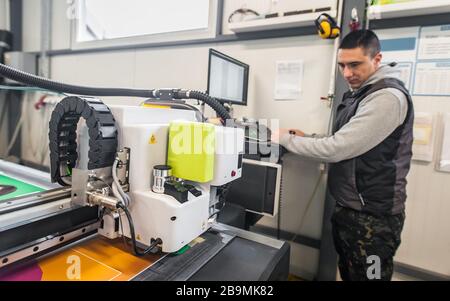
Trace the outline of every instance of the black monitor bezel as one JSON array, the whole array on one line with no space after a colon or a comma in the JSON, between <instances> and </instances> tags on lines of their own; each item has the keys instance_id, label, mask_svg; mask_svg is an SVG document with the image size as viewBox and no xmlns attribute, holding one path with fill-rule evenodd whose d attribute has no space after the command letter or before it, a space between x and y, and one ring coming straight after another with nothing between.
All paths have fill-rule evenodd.
<instances>
[{"instance_id":1,"label":"black monitor bezel","mask_svg":"<svg viewBox=\"0 0 450 301\"><path fill-rule=\"evenodd\" d=\"M214 49L210 48L209 50L208 69L207 92L205 93L209 94L210 81L211 65L211 59L213 55L215 55L223 59L232 63L240 66L244 68L244 85L243 90L242 101L237 101L226 99L213 97L222 103L234 104L238 105L247 106L248 91L249 71L249 65L231 57Z\"/></svg>"}]
</instances>

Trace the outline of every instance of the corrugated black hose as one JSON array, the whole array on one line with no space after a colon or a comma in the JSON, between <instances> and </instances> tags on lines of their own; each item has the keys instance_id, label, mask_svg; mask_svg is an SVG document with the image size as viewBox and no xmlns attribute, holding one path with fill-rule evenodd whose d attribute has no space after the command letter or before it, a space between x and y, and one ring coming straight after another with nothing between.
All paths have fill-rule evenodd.
<instances>
[{"instance_id":1,"label":"corrugated black hose","mask_svg":"<svg viewBox=\"0 0 450 301\"><path fill-rule=\"evenodd\" d=\"M0 75L10 79L32 87L38 87L47 90L62 93L90 96L115 96L138 97L158 99L168 100L173 99L196 99L204 102L212 108L222 120L224 124L228 118L229 120L231 117L222 104L212 97L203 92L177 89L152 89L148 90L140 89L118 88L104 88L80 86L67 84L51 80L24 72L10 67L0 63Z\"/></svg>"}]
</instances>

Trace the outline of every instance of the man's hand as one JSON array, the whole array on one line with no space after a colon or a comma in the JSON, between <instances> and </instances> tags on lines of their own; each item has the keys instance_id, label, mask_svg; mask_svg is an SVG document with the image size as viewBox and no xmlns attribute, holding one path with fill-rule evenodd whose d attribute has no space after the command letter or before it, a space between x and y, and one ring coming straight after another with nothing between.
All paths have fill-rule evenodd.
<instances>
[{"instance_id":1,"label":"man's hand","mask_svg":"<svg viewBox=\"0 0 450 301\"><path fill-rule=\"evenodd\" d=\"M289 134L297 136L304 137L305 135L306 134L302 131L297 129L289 129Z\"/></svg>"},{"instance_id":2,"label":"man's hand","mask_svg":"<svg viewBox=\"0 0 450 301\"><path fill-rule=\"evenodd\" d=\"M305 135L303 131L296 129L280 129L277 131L272 131L272 134L271 141L275 143L279 143L280 139L280 137L286 134L289 134L297 136L304 137Z\"/></svg>"}]
</instances>

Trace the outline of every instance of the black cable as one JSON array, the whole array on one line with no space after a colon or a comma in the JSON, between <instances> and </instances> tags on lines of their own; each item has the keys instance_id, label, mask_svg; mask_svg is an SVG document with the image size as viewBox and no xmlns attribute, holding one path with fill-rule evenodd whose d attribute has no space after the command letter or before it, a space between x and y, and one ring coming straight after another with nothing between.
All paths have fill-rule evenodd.
<instances>
[{"instance_id":1,"label":"black cable","mask_svg":"<svg viewBox=\"0 0 450 301\"><path fill-rule=\"evenodd\" d=\"M125 237L123 228L122 217L120 213L118 214L119 218L119 222L121 231L121 234L124 246L126 247L124 248L128 248L129 245L127 243L126 237Z\"/></svg>"},{"instance_id":2,"label":"black cable","mask_svg":"<svg viewBox=\"0 0 450 301\"><path fill-rule=\"evenodd\" d=\"M226 199L232 184L231 182L226 184L225 184L217 188L218 202L215 206L218 204L221 204L221 208L219 209L216 207L214 208L219 211L209 216L211 217L218 213L225 207L226 203Z\"/></svg>"},{"instance_id":3,"label":"black cable","mask_svg":"<svg viewBox=\"0 0 450 301\"><path fill-rule=\"evenodd\" d=\"M185 102L181 100L175 100L168 102L169 101L164 101L152 99L147 99L143 104L154 105L168 106L173 109L190 110L194 111L196 113L197 119L201 121L201 122L205 122L206 118L198 108Z\"/></svg>"},{"instance_id":4,"label":"black cable","mask_svg":"<svg viewBox=\"0 0 450 301\"><path fill-rule=\"evenodd\" d=\"M130 231L131 241L132 239L133 250L136 256L142 256L146 255L152 251L157 245L162 244L162 239L158 238L152 242L151 243L149 247L142 252L138 250L136 242L135 232L134 225L131 215L127 207L126 207L121 203L120 202L117 204L117 208L119 208L123 210L127 217L129 225Z\"/></svg>"},{"instance_id":5,"label":"black cable","mask_svg":"<svg viewBox=\"0 0 450 301\"><path fill-rule=\"evenodd\" d=\"M58 174L55 178L56 182L60 185L64 187L65 186L71 186L71 183L68 183L64 181L64 178L71 178L71 176L69 175L61 176Z\"/></svg>"},{"instance_id":6,"label":"black cable","mask_svg":"<svg viewBox=\"0 0 450 301\"><path fill-rule=\"evenodd\" d=\"M226 120L231 118L231 116L224 106L214 98L207 94L199 91L181 90L176 90L174 94L173 93L173 98L178 99L185 99L187 98L199 100L204 102L212 108L222 120L222 124L226 124Z\"/></svg>"},{"instance_id":7,"label":"black cable","mask_svg":"<svg viewBox=\"0 0 450 301\"><path fill-rule=\"evenodd\" d=\"M222 120L223 124L225 124L227 119L231 119L231 117L223 105L214 98L203 92L177 89L152 89L148 90L138 89L114 88L104 88L90 87L71 85L51 80L24 72L10 67L0 63L0 75L10 79L33 87L37 87L55 92L91 96L116 96L139 97L165 100L178 99L194 99L202 101L209 105L214 110Z\"/></svg>"},{"instance_id":8,"label":"black cable","mask_svg":"<svg viewBox=\"0 0 450 301\"><path fill-rule=\"evenodd\" d=\"M72 85L50 80L42 77L37 76L12 68L3 64L0 64L0 75L13 80L20 82L29 86L42 88L48 90L63 93L96 96L126 96L145 97L149 98L153 97L153 90L126 89L122 88L104 88L88 87Z\"/></svg>"},{"instance_id":9,"label":"black cable","mask_svg":"<svg viewBox=\"0 0 450 301\"><path fill-rule=\"evenodd\" d=\"M223 200L223 202L225 202L228 194L231 187L231 182L228 183L223 185L219 187L219 200Z\"/></svg>"},{"instance_id":10,"label":"black cable","mask_svg":"<svg viewBox=\"0 0 450 301\"><path fill-rule=\"evenodd\" d=\"M107 208L103 207L99 210L99 215L98 220L101 221L102 221L103 217L105 213L106 209Z\"/></svg>"}]
</instances>

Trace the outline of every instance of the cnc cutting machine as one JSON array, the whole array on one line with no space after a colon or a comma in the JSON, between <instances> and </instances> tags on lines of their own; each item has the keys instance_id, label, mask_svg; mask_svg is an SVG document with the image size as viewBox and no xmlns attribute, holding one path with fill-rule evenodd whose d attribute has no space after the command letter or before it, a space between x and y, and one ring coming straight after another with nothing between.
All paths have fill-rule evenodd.
<instances>
[{"instance_id":1,"label":"cnc cutting machine","mask_svg":"<svg viewBox=\"0 0 450 301\"><path fill-rule=\"evenodd\" d=\"M222 127L196 121L196 112L189 110L150 108L143 106L107 106L96 98L67 97L58 104L51 118L49 131L52 180L67 187L2 203L5 214L0 215L3 232L9 227L19 229L19 224L30 220L30 213L36 220L63 211L68 214L67 210L85 211L92 221L90 225L80 224L85 231L97 229L101 235L113 239L123 235L130 239L135 255L144 255L159 247L166 253L176 252L211 227L218 210L216 205L220 199L220 188L241 176L244 141L243 129ZM6 266L37 252L52 247L69 233L65 233L54 237L36 237L39 241L28 241L21 245L11 245L6 249L2 239L1 266ZM12 210L23 204L21 208L32 202L38 205L21 210ZM58 202L54 212L47 208L54 200ZM80 119L86 120L80 127Z\"/></svg>"},{"instance_id":2,"label":"cnc cutting machine","mask_svg":"<svg viewBox=\"0 0 450 301\"><path fill-rule=\"evenodd\" d=\"M210 269L205 264L224 264L221 270L242 268L241 261L223 263L216 256L221 249L233 250L230 243L238 235L245 238L237 249L248 248L246 263L257 258L272 272L276 269L273 262L283 261L283 277L287 275L289 247L284 243L235 229L231 233L229 228L216 222L216 218L223 204L230 183L241 177L244 151L244 129L231 126L219 126L204 122L205 118L196 108L187 104L184 99L197 99L212 107L225 125L230 116L223 106L205 93L190 90L170 89L143 90L112 88L94 88L69 85L34 76L0 64L0 75L31 86L72 95L61 100L54 109L49 124L50 172L51 184L40 174L10 163L0 162L0 169L11 184L27 179L29 187L20 194L13 185L0 185L0 279L21 279L22 275L36 275L45 270L51 274L60 267L70 263L73 253L68 252L67 248L95 262L103 261L98 270L89 269L90 263L82 263L86 270L94 273L94 278L121 270L120 275L110 275L112 279L179 280L188 279L201 269L210 274ZM149 97L141 106L116 105L106 106L98 96ZM246 273L252 269L246 268L241 274L251 279L257 277L270 278L266 268L257 270L257 276ZM29 266L19 274L22 264L38 261L39 268ZM153 269L143 272L150 262ZM176 258L163 254L178 254ZM99 235L104 239L91 240ZM99 271L109 266L110 271ZM123 237L124 245L119 244ZM193 252L186 251L189 246Z\"/></svg>"}]
</instances>

